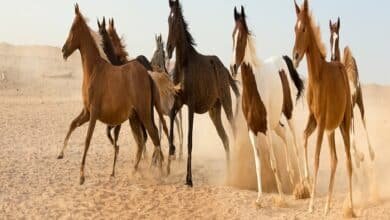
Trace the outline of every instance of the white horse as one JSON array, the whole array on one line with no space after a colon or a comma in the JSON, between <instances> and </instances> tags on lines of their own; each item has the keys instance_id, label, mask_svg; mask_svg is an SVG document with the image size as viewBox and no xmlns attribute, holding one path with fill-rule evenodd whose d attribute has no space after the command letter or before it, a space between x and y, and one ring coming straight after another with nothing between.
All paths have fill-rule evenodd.
<instances>
[{"instance_id":1,"label":"white horse","mask_svg":"<svg viewBox=\"0 0 390 220\"><path fill-rule=\"evenodd\" d=\"M241 14L239 14L235 8L234 12L236 25L233 34L233 74L241 73L243 89L242 96L242 104L243 112L247 122L249 130L249 134L255 158L258 188L258 196L257 203L260 203L261 193L262 195L261 174L260 151L258 144L259 140L268 147L270 152L270 162L275 177L280 198L283 202L283 194L280 179L278 175L274 150L272 146L272 131L283 140L287 166L287 170L291 183L294 184L294 175L288 153L285 128L281 123L282 117L286 118L294 140L294 150L299 170L300 179L302 180L302 176L300 167L294 122L292 111L295 104L295 100L299 98L303 90L303 83L292 63L291 59L286 56L282 57L272 57L262 62L257 56L253 37L248 30L244 8L241 5ZM292 96L292 85L295 85L294 94L297 94L296 98Z\"/></svg>"}]
</instances>

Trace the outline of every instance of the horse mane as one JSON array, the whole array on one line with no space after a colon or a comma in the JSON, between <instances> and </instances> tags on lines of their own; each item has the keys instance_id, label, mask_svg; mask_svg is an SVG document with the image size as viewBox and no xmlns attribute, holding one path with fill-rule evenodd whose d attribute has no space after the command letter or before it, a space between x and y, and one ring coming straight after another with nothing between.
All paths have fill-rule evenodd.
<instances>
[{"instance_id":1,"label":"horse mane","mask_svg":"<svg viewBox=\"0 0 390 220\"><path fill-rule=\"evenodd\" d=\"M308 16L309 22L310 22L310 26L313 31L314 37L315 42L321 54L324 59L326 58L327 52L326 48L322 40L320 26L318 25L317 24L313 15L311 11Z\"/></svg>"},{"instance_id":2,"label":"horse mane","mask_svg":"<svg viewBox=\"0 0 390 220\"><path fill-rule=\"evenodd\" d=\"M124 37L119 38L119 37L115 29L111 29L111 31L109 31L109 34L113 43L114 48L116 53L119 58L119 59L123 61L128 60L129 55L127 51L126 50L126 46L125 42Z\"/></svg>"},{"instance_id":3,"label":"horse mane","mask_svg":"<svg viewBox=\"0 0 390 220\"><path fill-rule=\"evenodd\" d=\"M188 24L183 15L183 12L181 4L178 4L177 9L178 12L177 19L181 20L181 21L183 25L185 39L189 45L191 49L195 49L194 46L196 46L196 43L193 37L189 31L189 29Z\"/></svg>"},{"instance_id":4,"label":"horse mane","mask_svg":"<svg viewBox=\"0 0 390 220\"><path fill-rule=\"evenodd\" d=\"M255 39L253 35L248 31L247 45L246 46L244 58L243 62L246 63L250 64L255 69L259 67L260 67L261 63L259 59L258 58L256 48Z\"/></svg>"},{"instance_id":5,"label":"horse mane","mask_svg":"<svg viewBox=\"0 0 390 220\"><path fill-rule=\"evenodd\" d=\"M88 19L86 18L81 14L81 13L77 15L78 17L81 21L87 28L88 29L91 36L101 58L110 63L110 62L107 56L104 51L103 46L104 48L104 43L102 38L100 34L89 27L87 23L88 23Z\"/></svg>"}]
</instances>

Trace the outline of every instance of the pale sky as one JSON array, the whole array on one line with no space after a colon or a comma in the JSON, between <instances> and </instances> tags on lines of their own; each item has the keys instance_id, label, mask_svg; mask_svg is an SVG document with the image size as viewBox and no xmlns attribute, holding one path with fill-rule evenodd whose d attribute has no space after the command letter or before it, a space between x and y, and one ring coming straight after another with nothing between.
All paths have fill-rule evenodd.
<instances>
[{"instance_id":1,"label":"pale sky","mask_svg":"<svg viewBox=\"0 0 390 220\"><path fill-rule=\"evenodd\" d=\"M262 60L270 56L291 55L294 41L294 26L296 19L293 0L181 0L184 11L184 15L190 26L190 30L196 41L198 51L205 54L216 54L227 66L230 62L232 54L233 7L244 5L248 16L248 25L256 37L258 54ZM309 4L321 28L324 42L329 49L329 31L328 24L331 17L334 21L339 15L341 19L341 47L350 46L357 60L360 72L360 78L363 83L369 83L390 84L389 56L390 50L390 1L386 0L312 0ZM1 0L0 15L0 42L6 42L14 44L30 44L49 45L61 47L66 38L74 16L74 1L62 0L17 0L9 1ZM97 28L96 17L114 17L119 33L124 35L129 53L133 56L144 54L149 58L152 54L155 46L154 33L162 33L165 41L167 34L168 27L167 20L169 12L168 0L115 0L109 1L93 0L78 0L83 15L90 19L89 24L93 29ZM299 69L300 74L306 75L306 65L301 65Z\"/></svg>"}]
</instances>

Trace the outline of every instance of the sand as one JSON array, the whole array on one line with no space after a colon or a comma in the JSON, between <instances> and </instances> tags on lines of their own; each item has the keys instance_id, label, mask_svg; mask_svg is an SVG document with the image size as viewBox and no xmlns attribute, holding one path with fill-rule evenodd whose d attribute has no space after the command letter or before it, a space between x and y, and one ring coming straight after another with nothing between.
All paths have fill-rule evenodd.
<instances>
[{"instance_id":1,"label":"sand","mask_svg":"<svg viewBox=\"0 0 390 220\"><path fill-rule=\"evenodd\" d=\"M174 161L171 175L167 177L149 166L153 145L148 141L148 157L141 161L140 170L134 174L135 143L127 123L123 126L119 141L120 148L115 179L110 177L114 151L105 135L105 126L101 123L97 124L87 159L86 170L86 181L83 186L79 186L79 171L87 126L83 126L76 130L71 138L63 160L56 159L71 120L79 113L82 107L80 90L81 78L77 61L63 62L58 48L35 47L14 52L15 48L4 50L0 44L0 55L8 61L0 60L0 77L5 72L5 79L0 80L0 219L19 219L23 218L40 219L111 219L115 218L138 219L313 219L322 218L329 178L329 154L326 139L323 144L317 197L315 205L315 212L310 215L307 211L309 200L295 200L291 194L286 196L287 208L281 208L274 206L275 193L263 193L262 208L257 207L254 203L257 197L253 158L245 135L241 134L239 139L232 147L232 151L241 158L240 163L234 163L235 172L231 173L227 172L223 147L211 122L207 115L196 115L195 120L193 158L193 173L194 189L184 186L186 171L186 161ZM367 155L363 169L358 170L354 186L354 194L357 216L363 219L390 219L390 179L388 170L390 150L387 146L390 141L389 131L390 123L387 115L390 110L390 87L374 85L364 86L368 125L372 142L377 154L375 163L371 165ZM339 132L337 132L337 149L339 160L336 178L335 193L328 219L342 219L344 201L347 191L344 152ZM305 102L300 102L296 110L297 128L301 143L302 130L307 116ZM361 123L357 122L358 148L367 153L367 147ZM41 54L37 59L41 63L52 63L45 68L40 65L31 67L29 61L36 53ZM310 140L310 166L312 163L315 134ZM163 145L164 153L167 154L167 142L164 138ZM231 132L224 116L224 123L231 137ZM43 50L53 50L54 52L45 54ZM280 148L280 143L275 141L276 148ZM34 71L25 66L26 61ZM53 57L58 52L58 57Z\"/></svg>"}]
</instances>

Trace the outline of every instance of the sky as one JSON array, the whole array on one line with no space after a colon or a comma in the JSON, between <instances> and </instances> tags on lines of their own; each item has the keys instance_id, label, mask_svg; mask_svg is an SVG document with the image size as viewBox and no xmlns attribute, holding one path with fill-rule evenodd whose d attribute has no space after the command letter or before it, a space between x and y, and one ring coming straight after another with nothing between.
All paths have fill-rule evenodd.
<instances>
[{"instance_id":1,"label":"sky","mask_svg":"<svg viewBox=\"0 0 390 220\"><path fill-rule=\"evenodd\" d=\"M244 6L248 17L248 25L256 38L257 52L260 60L272 56L291 55L294 42L294 28L296 17L293 0L181 0L186 20L189 24L190 30L197 44L197 50L204 54L213 54L219 56L226 66L230 64L232 53L232 33L234 26L233 12L234 6ZM386 0L369 1L365 0L313 0L308 2L321 29L324 43L329 49L329 18L335 20L339 15L341 19L340 47L350 46L358 63L361 82L366 83L390 84L389 54L390 50L390 1ZM67 37L74 15L74 1L64 0L16 0L10 1L0 0L0 41L20 45L48 45L61 47ZM167 20L169 13L168 0L115 0L109 1L93 0L78 0L81 12L90 20L89 24L93 29L97 29L96 19L103 16L115 18L118 32L124 36L130 56L144 55L150 58L155 47L154 35L161 32L165 40L167 36L168 26ZM297 71L306 76L307 66L302 64ZM304 0L298 0L299 4Z\"/></svg>"}]
</instances>

